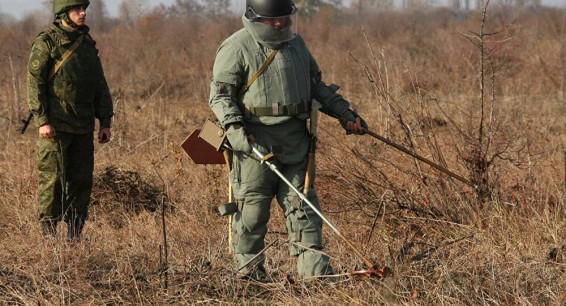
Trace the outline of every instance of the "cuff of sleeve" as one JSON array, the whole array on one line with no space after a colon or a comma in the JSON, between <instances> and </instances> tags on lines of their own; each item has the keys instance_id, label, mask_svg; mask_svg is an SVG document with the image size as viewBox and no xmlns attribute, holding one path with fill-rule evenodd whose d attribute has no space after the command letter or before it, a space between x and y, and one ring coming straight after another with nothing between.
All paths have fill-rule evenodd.
<instances>
[{"instance_id":1,"label":"cuff of sleeve","mask_svg":"<svg viewBox=\"0 0 566 306\"><path fill-rule=\"evenodd\" d=\"M344 116L344 114L350 110L349 107L350 106L348 102L344 100L341 101L344 103L337 104L336 103L331 111L331 112L334 117L339 118L343 116Z\"/></svg>"},{"instance_id":2,"label":"cuff of sleeve","mask_svg":"<svg viewBox=\"0 0 566 306\"><path fill-rule=\"evenodd\" d=\"M100 128L110 128L111 126L111 119L100 119Z\"/></svg>"},{"instance_id":3,"label":"cuff of sleeve","mask_svg":"<svg viewBox=\"0 0 566 306\"><path fill-rule=\"evenodd\" d=\"M353 111L349 108L346 109L342 112L341 112L339 117L343 117L349 113L352 113L353 116Z\"/></svg>"},{"instance_id":4,"label":"cuff of sleeve","mask_svg":"<svg viewBox=\"0 0 566 306\"><path fill-rule=\"evenodd\" d=\"M223 122L222 123L223 126L225 130L228 129L229 126L234 124L238 124L242 126L245 124L241 121L243 120L239 120L235 118L233 119L227 120Z\"/></svg>"},{"instance_id":5,"label":"cuff of sleeve","mask_svg":"<svg viewBox=\"0 0 566 306\"><path fill-rule=\"evenodd\" d=\"M33 118L35 126L39 128L40 127L44 125L49 123L48 116L45 115L37 116L34 115L34 118Z\"/></svg>"}]
</instances>

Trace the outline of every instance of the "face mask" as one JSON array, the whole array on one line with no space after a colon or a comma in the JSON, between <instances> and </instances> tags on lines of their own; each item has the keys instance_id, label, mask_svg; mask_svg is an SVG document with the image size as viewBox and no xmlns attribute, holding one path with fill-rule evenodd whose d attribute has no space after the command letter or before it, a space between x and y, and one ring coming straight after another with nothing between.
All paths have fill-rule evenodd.
<instances>
[{"instance_id":1,"label":"face mask","mask_svg":"<svg viewBox=\"0 0 566 306\"><path fill-rule=\"evenodd\" d=\"M271 49L276 49L280 48L283 43L291 40L296 37L296 33L293 29L293 23L291 18L288 23L285 27L280 30L275 29L273 26L263 23L259 21L252 22L244 15L242 18L244 26L259 43Z\"/></svg>"}]
</instances>

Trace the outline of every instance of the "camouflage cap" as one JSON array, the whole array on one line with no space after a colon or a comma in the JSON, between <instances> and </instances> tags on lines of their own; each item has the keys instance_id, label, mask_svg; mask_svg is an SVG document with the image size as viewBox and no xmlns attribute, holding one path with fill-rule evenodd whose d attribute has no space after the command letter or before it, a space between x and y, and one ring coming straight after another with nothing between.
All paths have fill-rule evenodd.
<instances>
[{"instance_id":1,"label":"camouflage cap","mask_svg":"<svg viewBox=\"0 0 566 306\"><path fill-rule=\"evenodd\" d=\"M71 7L78 6L86 6L90 5L90 1L88 0L53 0L53 14L58 15L65 12L71 8Z\"/></svg>"}]
</instances>

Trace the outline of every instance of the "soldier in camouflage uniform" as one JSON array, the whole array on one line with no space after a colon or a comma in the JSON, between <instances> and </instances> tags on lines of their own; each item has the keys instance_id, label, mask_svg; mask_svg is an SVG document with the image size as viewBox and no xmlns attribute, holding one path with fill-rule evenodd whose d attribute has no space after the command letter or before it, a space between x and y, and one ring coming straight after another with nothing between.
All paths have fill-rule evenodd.
<instances>
[{"instance_id":1,"label":"soldier in camouflage uniform","mask_svg":"<svg viewBox=\"0 0 566 306\"><path fill-rule=\"evenodd\" d=\"M333 273L328 256L315 250L322 250L322 219L305 203L301 203L300 198L275 174L251 154L250 142L265 154L278 147L281 152L273 162L285 176L298 190L302 190L304 185L310 136L307 125L312 98L322 103L322 112L338 119L348 133L363 134L368 125L349 107L349 103L337 92L338 86L325 84L321 79L320 69L300 36L292 31L292 16L297 10L292 0L247 0L246 11L242 18L244 27L223 42L219 48L214 65L209 104L226 133L234 154L230 177L238 210L233 216L233 248L236 262L243 277L264 279L266 275L263 255L259 264L252 267L244 265L264 248L271 201L275 197L284 213L289 238L292 242L290 254L298 257L297 268L300 279ZM278 51L273 60L249 88L245 87L274 48ZM309 189L307 197L316 207L320 207L315 189Z\"/></svg>"},{"instance_id":2,"label":"soldier in camouflage uniform","mask_svg":"<svg viewBox=\"0 0 566 306\"><path fill-rule=\"evenodd\" d=\"M30 110L34 117L35 126L40 129L37 145L39 176L39 215L44 236L48 237L55 236L58 221L64 220L68 225L67 239L73 240L79 237L87 218L93 180L94 156L94 138L95 118L99 119L98 141L102 143L110 141L111 133L110 127L113 114L112 100L95 44L86 25L86 10L90 2L86 0L53 0L53 11L56 17L53 24L37 36L32 47L28 68L28 94ZM58 69L54 68L58 60L63 60L65 52L71 48L76 41L80 42Z\"/></svg>"}]
</instances>

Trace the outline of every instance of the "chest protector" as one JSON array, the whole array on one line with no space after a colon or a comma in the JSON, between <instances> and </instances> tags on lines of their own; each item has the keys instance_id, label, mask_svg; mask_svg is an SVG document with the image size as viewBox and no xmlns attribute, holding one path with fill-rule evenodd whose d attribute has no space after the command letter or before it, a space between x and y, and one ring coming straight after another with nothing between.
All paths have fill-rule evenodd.
<instances>
[{"instance_id":1,"label":"chest protector","mask_svg":"<svg viewBox=\"0 0 566 306\"><path fill-rule=\"evenodd\" d=\"M286 121L293 117L304 120L308 118L309 114L311 97L310 62L310 55L300 36L292 40L283 44L273 60L248 89L238 99L238 104L246 122L270 125L278 124ZM271 50L262 46L256 42L250 42L241 45L246 47L243 54L246 64L247 79L251 78L266 60Z\"/></svg>"}]
</instances>

